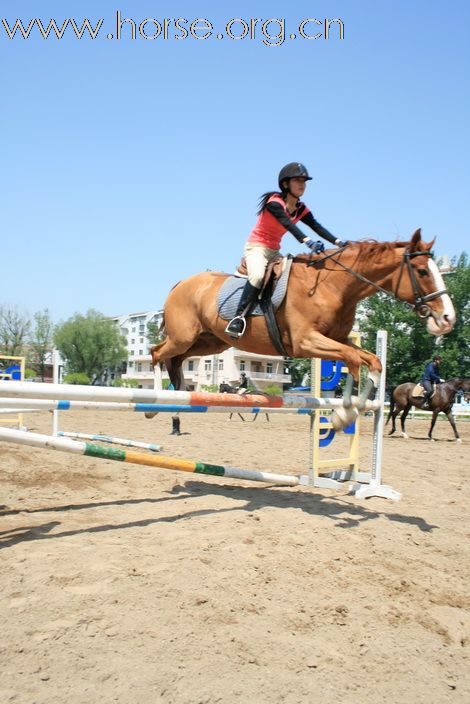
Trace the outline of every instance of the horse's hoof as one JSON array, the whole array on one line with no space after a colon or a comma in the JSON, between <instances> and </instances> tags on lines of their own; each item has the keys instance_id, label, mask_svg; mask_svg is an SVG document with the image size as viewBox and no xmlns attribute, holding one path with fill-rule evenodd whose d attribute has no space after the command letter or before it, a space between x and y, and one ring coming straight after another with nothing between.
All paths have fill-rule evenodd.
<instances>
[{"instance_id":1,"label":"horse's hoof","mask_svg":"<svg viewBox=\"0 0 470 704\"><path fill-rule=\"evenodd\" d=\"M338 431L350 425L358 419L359 413L358 409L355 407L351 407L347 408L343 407L338 407L331 416L330 420L332 425L334 429Z\"/></svg>"},{"instance_id":2,"label":"horse's hoof","mask_svg":"<svg viewBox=\"0 0 470 704\"><path fill-rule=\"evenodd\" d=\"M402 432L401 434L402 438L409 439L409 437L406 433Z\"/></svg>"},{"instance_id":3,"label":"horse's hoof","mask_svg":"<svg viewBox=\"0 0 470 704\"><path fill-rule=\"evenodd\" d=\"M459 438L457 438L456 441L458 443L462 443L462 440Z\"/></svg>"}]
</instances>

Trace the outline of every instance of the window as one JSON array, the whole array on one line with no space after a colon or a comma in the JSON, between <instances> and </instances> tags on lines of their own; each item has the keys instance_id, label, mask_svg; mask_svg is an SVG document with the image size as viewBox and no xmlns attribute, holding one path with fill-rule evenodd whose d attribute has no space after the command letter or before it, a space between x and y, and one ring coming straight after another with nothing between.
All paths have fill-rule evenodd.
<instances>
[{"instance_id":1,"label":"window","mask_svg":"<svg viewBox=\"0 0 470 704\"><path fill-rule=\"evenodd\" d=\"M141 363L137 363L137 371L141 372L142 370L142 365Z\"/></svg>"},{"instance_id":2,"label":"window","mask_svg":"<svg viewBox=\"0 0 470 704\"><path fill-rule=\"evenodd\" d=\"M134 327L132 327L131 331L133 332L131 333L135 333L136 329L135 325Z\"/></svg>"},{"instance_id":3,"label":"window","mask_svg":"<svg viewBox=\"0 0 470 704\"><path fill-rule=\"evenodd\" d=\"M268 374L272 374L273 372L273 363L269 362L267 362L266 365L266 373Z\"/></svg>"},{"instance_id":4,"label":"window","mask_svg":"<svg viewBox=\"0 0 470 704\"><path fill-rule=\"evenodd\" d=\"M194 371L194 360L190 360L189 362L188 360L188 371Z\"/></svg>"},{"instance_id":5,"label":"window","mask_svg":"<svg viewBox=\"0 0 470 704\"><path fill-rule=\"evenodd\" d=\"M142 336L140 339L140 343L144 343L144 339Z\"/></svg>"},{"instance_id":6,"label":"window","mask_svg":"<svg viewBox=\"0 0 470 704\"><path fill-rule=\"evenodd\" d=\"M128 363L128 367L133 367L134 363L133 361L129 361Z\"/></svg>"},{"instance_id":7,"label":"window","mask_svg":"<svg viewBox=\"0 0 470 704\"><path fill-rule=\"evenodd\" d=\"M219 358L218 363L218 369L219 371L223 371L224 367L224 360Z\"/></svg>"},{"instance_id":8,"label":"window","mask_svg":"<svg viewBox=\"0 0 470 704\"><path fill-rule=\"evenodd\" d=\"M142 356L143 355L143 351L141 348L139 351L139 355Z\"/></svg>"},{"instance_id":9,"label":"window","mask_svg":"<svg viewBox=\"0 0 470 704\"><path fill-rule=\"evenodd\" d=\"M131 339L131 344L134 345L135 343L135 339L133 339L135 338Z\"/></svg>"},{"instance_id":10,"label":"window","mask_svg":"<svg viewBox=\"0 0 470 704\"><path fill-rule=\"evenodd\" d=\"M204 367L206 372L210 372L212 368L212 364L211 360L205 360L204 363Z\"/></svg>"},{"instance_id":11,"label":"window","mask_svg":"<svg viewBox=\"0 0 470 704\"><path fill-rule=\"evenodd\" d=\"M240 371L246 371L246 361L244 360L240 360L240 367L239 365Z\"/></svg>"}]
</instances>

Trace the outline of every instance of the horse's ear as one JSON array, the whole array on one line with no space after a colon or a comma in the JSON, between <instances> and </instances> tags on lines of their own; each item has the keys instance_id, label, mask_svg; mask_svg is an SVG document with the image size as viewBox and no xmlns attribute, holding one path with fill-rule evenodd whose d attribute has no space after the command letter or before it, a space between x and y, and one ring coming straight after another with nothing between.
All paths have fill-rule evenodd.
<instances>
[{"instance_id":1,"label":"horse's ear","mask_svg":"<svg viewBox=\"0 0 470 704\"><path fill-rule=\"evenodd\" d=\"M426 243L422 242L423 249L426 251L431 251L433 246L434 246L435 240L437 238L433 238L429 243Z\"/></svg>"},{"instance_id":2,"label":"horse's ear","mask_svg":"<svg viewBox=\"0 0 470 704\"><path fill-rule=\"evenodd\" d=\"M411 251L415 251L419 249L421 249L422 248L417 246L421 243L421 228L418 228L413 235L411 241L411 248L410 246Z\"/></svg>"},{"instance_id":3,"label":"horse's ear","mask_svg":"<svg viewBox=\"0 0 470 704\"><path fill-rule=\"evenodd\" d=\"M429 252L432 248L435 242L435 238L428 243L425 243L421 238L421 230L419 227L412 236L410 250L412 252L420 251L421 252Z\"/></svg>"}]
</instances>

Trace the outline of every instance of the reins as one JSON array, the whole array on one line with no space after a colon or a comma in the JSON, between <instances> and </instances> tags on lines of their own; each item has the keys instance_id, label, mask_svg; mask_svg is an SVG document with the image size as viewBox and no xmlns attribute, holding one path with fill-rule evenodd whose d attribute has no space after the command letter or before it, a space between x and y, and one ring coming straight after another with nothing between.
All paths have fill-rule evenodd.
<instances>
[{"instance_id":1,"label":"reins","mask_svg":"<svg viewBox=\"0 0 470 704\"><path fill-rule=\"evenodd\" d=\"M427 302L435 299L445 294L446 290L437 291L423 296L410 261L413 257L420 256L428 256L433 257L432 253L419 251L415 252L411 252L406 248L401 262L398 280L394 291L388 291L378 284L368 279L341 262L334 257L340 255L346 249L348 244L317 260L308 262L307 266L317 266L330 259L336 264L362 282L375 288L376 290L394 298L416 312L418 316L425 319L431 316L432 312ZM416 302L412 304L398 296L398 290L405 268L405 264L408 271Z\"/></svg>"}]
</instances>

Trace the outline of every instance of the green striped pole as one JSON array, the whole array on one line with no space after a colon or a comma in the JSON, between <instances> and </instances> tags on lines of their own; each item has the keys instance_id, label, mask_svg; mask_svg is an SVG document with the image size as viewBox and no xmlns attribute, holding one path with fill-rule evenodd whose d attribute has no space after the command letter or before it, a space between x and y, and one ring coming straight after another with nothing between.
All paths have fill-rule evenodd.
<instances>
[{"instance_id":1,"label":"green striped pole","mask_svg":"<svg viewBox=\"0 0 470 704\"><path fill-rule=\"evenodd\" d=\"M255 470L248 470L230 466L212 464L170 457L149 455L142 453L114 448L102 447L96 444L72 440L67 438L50 436L29 432L0 428L0 440L17 444L56 450L98 458L180 471L253 481L293 486L303 483L303 478L296 476L283 475Z\"/></svg>"}]
</instances>

